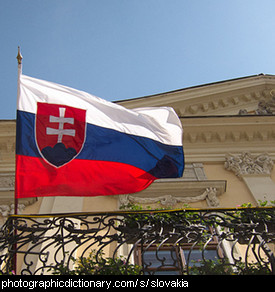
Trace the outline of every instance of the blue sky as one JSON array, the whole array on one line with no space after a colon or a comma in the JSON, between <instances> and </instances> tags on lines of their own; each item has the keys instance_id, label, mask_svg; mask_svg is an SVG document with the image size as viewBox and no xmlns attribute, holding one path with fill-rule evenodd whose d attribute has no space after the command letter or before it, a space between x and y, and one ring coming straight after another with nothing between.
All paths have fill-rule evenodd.
<instances>
[{"instance_id":1,"label":"blue sky","mask_svg":"<svg viewBox=\"0 0 275 292\"><path fill-rule=\"evenodd\" d=\"M20 45L23 58L23 74L73 87L112 101L143 96L206 83L262 73L275 75L275 0L126 0L0 0L0 119L15 119L16 107L17 77L17 46Z\"/></svg>"}]
</instances>

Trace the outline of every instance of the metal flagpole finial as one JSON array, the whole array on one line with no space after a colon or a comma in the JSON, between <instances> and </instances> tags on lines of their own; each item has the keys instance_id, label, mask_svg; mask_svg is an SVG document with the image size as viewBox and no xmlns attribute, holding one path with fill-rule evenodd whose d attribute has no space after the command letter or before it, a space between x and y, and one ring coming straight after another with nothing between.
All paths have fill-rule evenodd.
<instances>
[{"instance_id":1,"label":"metal flagpole finial","mask_svg":"<svg viewBox=\"0 0 275 292\"><path fill-rule=\"evenodd\" d=\"M20 51L20 47L18 45L18 53L17 57L16 57L18 61L18 65L21 65L22 64L22 60L23 58Z\"/></svg>"}]
</instances>

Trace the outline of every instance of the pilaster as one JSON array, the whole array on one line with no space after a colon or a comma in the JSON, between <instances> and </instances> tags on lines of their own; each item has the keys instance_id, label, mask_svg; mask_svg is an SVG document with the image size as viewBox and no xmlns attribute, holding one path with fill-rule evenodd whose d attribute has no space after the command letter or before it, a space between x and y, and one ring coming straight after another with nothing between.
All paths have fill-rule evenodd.
<instances>
[{"instance_id":1,"label":"pilaster","mask_svg":"<svg viewBox=\"0 0 275 292\"><path fill-rule=\"evenodd\" d=\"M236 176L243 180L250 191L252 195L257 202L262 201L267 201L269 202L275 200L275 184L270 177L274 164L270 156L266 153L258 155L253 155L248 152L244 152L240 154L228 154L226 157L226 161L224 165L226 169L234 172Z\"/></svg>"}]
</instances>

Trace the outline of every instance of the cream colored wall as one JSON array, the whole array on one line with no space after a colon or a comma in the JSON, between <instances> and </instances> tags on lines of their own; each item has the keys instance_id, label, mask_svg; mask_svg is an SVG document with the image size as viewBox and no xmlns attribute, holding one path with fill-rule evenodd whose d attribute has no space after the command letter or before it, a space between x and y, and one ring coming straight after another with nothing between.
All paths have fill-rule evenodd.
<instances>
[{"instance_id":1,"label":"cream colored wall","mask_svg":"<svg viewBox=\"0 0 275 292\"><path fill-rule=\"evenodd\" d=\"M233 172L228 171L224 169L224 163L208 163L210 164L204 163L204 169L208 179L211 180L227 180L227 187L226 192L219 197L221 207L235 207L244 203L248 203L249 202L253 205L257 206L257 203L252 196L249 190L243 181L236 176Z\"/></svg>"},{"instance_id":2,"label":"cream colored wall","mask_svg":"<svg viewBox=\"0 0 275 292\"><path fill-rule=\"evenodd\" d=\"M39 214L40 206L41 206L42 198L37 198L37 200L34 204L27 206L26 207L23 211L22 214ZM20 201L19 202L20 204Z\"/></svg>"},{"instance_id":3,"label":"cream colored wall","mask_svg":"<svg viewBox=\"0 0 275 292\"><path fill-rule=\"evenodd\" d=\"M101 196L99 197L85 197L84 200L83 208L83 212L106 212L113 211L118 209L118 196Z\"/></svg>"},{"instance_id":4,"label":"cream colored wall","mask_svg":"<svg viewBox=\"0 0 275 292\"><path fill-rule=\"evenodd\" d=\"M104 212L113 211L118 209L118 196L104 196L100 197L81 197L82 200L83 198L83 203L82 212ZM26 207L22 213L25 214L37 214L41 213L40 211L41 203L43 199L44 198L38 198L38 199L35 203L31 205Z\"/></svg>"}]
</instances>

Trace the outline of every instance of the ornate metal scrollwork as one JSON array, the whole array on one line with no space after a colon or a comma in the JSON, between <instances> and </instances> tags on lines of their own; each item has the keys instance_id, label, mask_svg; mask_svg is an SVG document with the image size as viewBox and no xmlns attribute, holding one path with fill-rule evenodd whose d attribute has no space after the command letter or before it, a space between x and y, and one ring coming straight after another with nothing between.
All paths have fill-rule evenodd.
<instances>
[{"instance_id":1,"label":"ornate metal scrollwork","mask_svg":"<svg viewBox=\"0 0 275 292\"><path fill-rule=\"evenodd\" d=\"M2 273L7 274L13 269L14 255L17 255L17 270L22 274L42 274L63 273L76 270L80 265L94 273L102 273L102 263L110 269L117 269L118 273L128 273L133 270L127 268L136 265L140 266L139 273L151 274L160 273L173 273L186 274L223 271L233 273L246 273L252 263L256 264L260 272L263 268L268 273L275 273L275 262L270 247L275 241L275 208L248 208L246 209L224 209L198 210L116 212L112 213L87 213L40 216L10 216L0 232L0 261ZM87 266L88 260L93 263L93 267Z\"/></svg>"}]
</instances>

